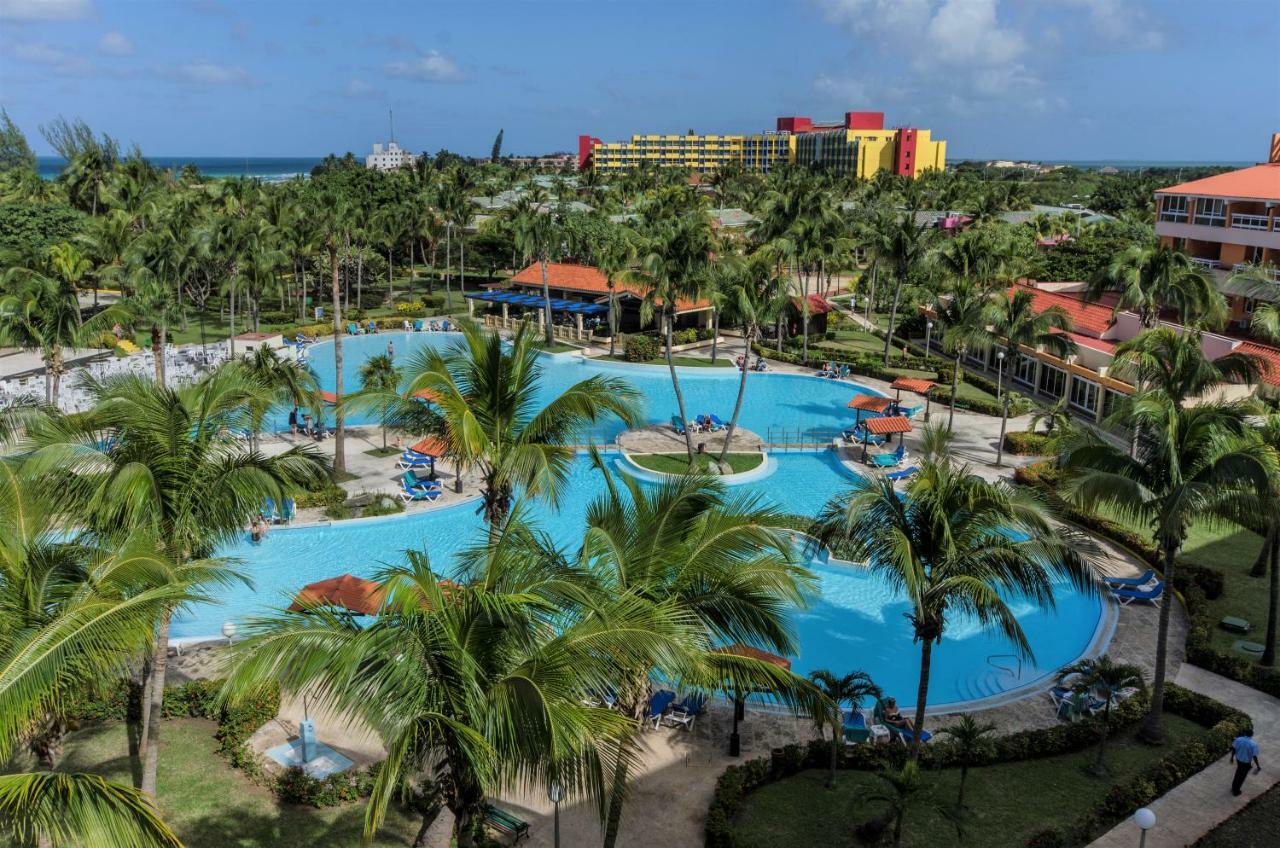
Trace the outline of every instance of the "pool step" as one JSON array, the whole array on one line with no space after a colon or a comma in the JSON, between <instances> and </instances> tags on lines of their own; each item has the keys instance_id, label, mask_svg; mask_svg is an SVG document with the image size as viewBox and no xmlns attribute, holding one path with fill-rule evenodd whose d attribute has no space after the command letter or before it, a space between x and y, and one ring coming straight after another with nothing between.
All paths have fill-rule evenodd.
<instances>
[{"instance_id":1,"label":"pool step","mask_svg":"<svg viewBox=\"0 0 1280 848\"><path fill-rule=\"evenodd\" d=\"M988 668L966 676L956 682L956 692L960 700L979 700L998 696L1021 685L1026 679L1035 674L1034 669L1023 668L1021 675L1007 669Z\"/></svg>"}]
</instances>

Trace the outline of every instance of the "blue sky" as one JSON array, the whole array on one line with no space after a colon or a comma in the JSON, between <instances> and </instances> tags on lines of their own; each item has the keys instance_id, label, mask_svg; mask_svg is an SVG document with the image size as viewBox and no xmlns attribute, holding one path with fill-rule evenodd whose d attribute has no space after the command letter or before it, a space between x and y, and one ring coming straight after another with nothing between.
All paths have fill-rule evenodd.
<instances>
[{"instance_id":1,"label":"blue sky","mask_svg":"<svg viewBox=\"0 0 1280 848\"><path fill-rule=\"evenodd\" d=\"M640 132L745 132L771 128L776 115L796 114L834 120L847 110L885 111L889 124L927 127L950 142L950 156L1056 159L1259 160L1280 123L1280 19L1273 0L688 0L558 0L365 3L289 0L0 0L0 100L42 154L49 151L37 127L59 114L76 117L156 155L290 156L365 150L387 135L387 109L395 109L397 140L410 149L486 154L498 129L504 127L506 152L531 153L573 149L581 131L609 140Z\"/></svg>"}]
</instances>

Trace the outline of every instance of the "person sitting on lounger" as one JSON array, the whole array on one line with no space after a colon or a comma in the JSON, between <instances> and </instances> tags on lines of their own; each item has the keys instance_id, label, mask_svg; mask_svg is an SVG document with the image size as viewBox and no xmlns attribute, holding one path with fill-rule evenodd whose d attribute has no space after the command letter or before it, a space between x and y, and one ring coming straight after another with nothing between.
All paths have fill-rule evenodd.
<instances>
[{"instance_id":1,"label":"person sitting on lounger","mask_svg":"<svg viewBox=\"0 0 1280 848\"><path fill-rule=\"evenodd\" d=\"M735 359L735 364L739 371L745 369L745 359L743 355L738 355Z\"/></svg>"},{"instance_id":2,"label":"person sitting on lounger","mask_svg":"<svg viewBox=\"0 0 1280 848\"><path fill-rule=\"evenodd\" d=\"M900 730L914 733L914 727L911 721L902 715L894 698L890 697L885 700L884 705L884 715L883 719L886 726Z\"/></svg>"},{"instance_id":3,"label":"person sitting on lounger","mask_svg":"<svg viewBox=\"0 0 1280 848\"><path fill-rule=\"evenodd\" d=\"M762 372L767 370L767 366L765 361L762 356L757 356L754 366L754 370Z\"/></svg>"}]
</instances>

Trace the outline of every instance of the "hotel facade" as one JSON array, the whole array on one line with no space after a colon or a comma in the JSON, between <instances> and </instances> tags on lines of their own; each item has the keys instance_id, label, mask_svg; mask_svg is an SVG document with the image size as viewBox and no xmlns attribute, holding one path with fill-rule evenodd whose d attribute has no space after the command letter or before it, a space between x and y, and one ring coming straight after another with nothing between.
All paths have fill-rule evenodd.
<instances>
[{"instance_id":1,"label":"hotel facade","mask_svg":"<svg viewBox=\"0 0 1280 848\"><path fill-rule=\"evenodd\" d=\"M870 178L883 171L914 178L929 170L945 170L946 141L932 139L931 130L905 127L885 128L883 112L847 112L840 123L814 123L811 118L795 116L777 118L775 130L749 135L649 134L632 136L629 141L607 143L588 135L579 135L578 168L609 173L625 172L646 164L704 172L735 164L750 172L766 173L783 164L806 166L831 172Z\"/></svg>"}]
</instances>

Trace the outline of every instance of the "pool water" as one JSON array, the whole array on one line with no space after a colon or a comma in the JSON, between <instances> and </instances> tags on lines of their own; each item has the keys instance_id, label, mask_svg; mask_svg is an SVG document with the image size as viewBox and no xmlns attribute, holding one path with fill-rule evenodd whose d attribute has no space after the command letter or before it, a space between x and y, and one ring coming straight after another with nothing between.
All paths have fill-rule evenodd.
<instances>
[{"instance_id":1,"label":"pool water","mask_svg":"<svg viewBox=\"0 0 1280 848\"><path fill-rule=\"evenodd\" d=\"M260 545L245 539L218 553L237 559L254 586L237 585L223 591L221 605L204 605L180 612L171 631L176 638L218 634L223 622L287 605L299 586L346 572L369 577L385 565L402 563L405 549L425 550L437 570L448 572L458 552L482 541L484 530L474 501L406 515L299 528L275 528ZM808 564L819 578L820 590L792 620L800 649L792 664L799 674L822 668L841 674L862 669L905 706L914 701L919 668L919 646L913 643L905 605L874 572L818 557ZM1057 609L1046 612L1015 598L1017 616L1034 651L1034 660L1019 662L1003 638L983 632L974 622L957 616L934 651L930 704L943 706L999 694L1046 675L1080 657L1090 645L1101 619L1102 602L1063 585L1057 587ZM830 451L775 454L776 468L768 477L732 489L733 495L754 494L789 512L812 515L854 479ZM583 456L574 462L562 501L556 506L528 502L526 514L571 554L580 542L587 504L603 490L600 475Z\"/></svg>"},{"instance_id":2,"label":"pool water","mask_svg":"<svg viewBox=\"0 0 1280 848\"><path fill-rule=\"evenodd\" d=\"M738 424L764 437L772 427L799 430L811 435L829 434L852 425L855 416L846 406L856 394L879 394L873 390L853 383L792 374L749 372L746 399ZM667 367L588 360L575 355L542 356L541 398L549 401L577 382L597 374L625 379L641 393L640 408L643 423L665 423L679 412ZM344 394L358 390L360 364L369 357L386 353L388 342L393 343L397 362L403 364L412 352L431 346L445 349L462 337L455 333L384 333L343 339ZM728 421L735 403L740 373L734 368L687 367L678 369L688 417L713 413ZM323 390L334 391L336 384L332 341L311 345L306 354ZM584 434L583 441L610 442L624 427L616 420L608 420ZM347 420L353 424L375 422L373 415L350 414ZM739 350L724 347L720 348L732 360Z\"/></svg>"}]
</instances>

